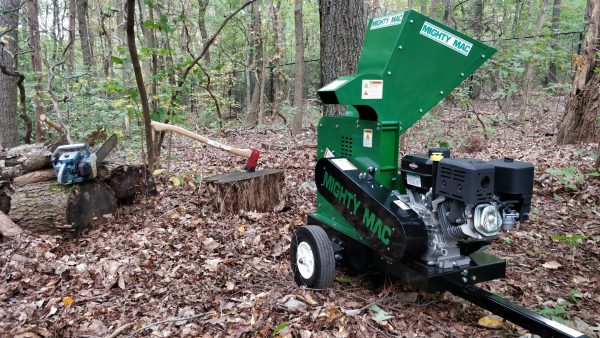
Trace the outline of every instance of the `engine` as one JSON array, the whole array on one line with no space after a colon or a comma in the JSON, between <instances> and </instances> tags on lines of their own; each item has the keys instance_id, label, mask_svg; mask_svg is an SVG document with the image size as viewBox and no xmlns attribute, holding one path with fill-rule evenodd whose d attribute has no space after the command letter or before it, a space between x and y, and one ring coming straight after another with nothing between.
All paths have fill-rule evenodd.
<instances>
[{"instance_id":1,"label":"engine","mask_svg":"<svg viewBox=\"0 0 600 338\"><path fill-rule=\"evenodd\" d=\"M443 148L431 148L428 155L405 155L401 161L401 172L406 190L406 194L396 193L398 197L419 215L426 227L428 238L427 249L421 258L426 264L446 268L469 264L471 253L485 249L503 231L510 231L519 222L524 222L528 217L532 197L534 168L532 164L507 158L487 162L468 158L450 158L450 150Z\"/></svg>"}]
</instances>

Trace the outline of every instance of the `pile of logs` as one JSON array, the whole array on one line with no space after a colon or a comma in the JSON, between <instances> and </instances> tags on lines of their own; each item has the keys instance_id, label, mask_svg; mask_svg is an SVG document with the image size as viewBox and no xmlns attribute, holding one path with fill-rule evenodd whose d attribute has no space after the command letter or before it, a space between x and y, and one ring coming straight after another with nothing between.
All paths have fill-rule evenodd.
<instances>
[{"instance_id":1,"label":"pile of logs","mask_svg":"<svg viewBox=\"0 0 600 338\"><path fill-rule=\"evenodd\" d=\"M50 155L59 145L32 144L16 147L0 153L0 225L5 216L22 228L44 233L53 233L78 232L93 225L103 223L115 215L118 203L131 203L136 195L156 192L155 184L151 173L144 165L128 165L106 164L99 168L99 177L95 180L73 185L60 185L56 183L56 177L50 161Z\"/></svg>"}]
</instances>

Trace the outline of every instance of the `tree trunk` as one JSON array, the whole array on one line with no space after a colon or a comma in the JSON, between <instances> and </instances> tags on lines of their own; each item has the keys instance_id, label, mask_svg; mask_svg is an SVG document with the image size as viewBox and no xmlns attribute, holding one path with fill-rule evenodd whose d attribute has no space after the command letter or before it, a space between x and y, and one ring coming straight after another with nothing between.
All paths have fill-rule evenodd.
<instances>
[{"instance_id":1,"label":"tree trunk","mask_svg":"<svg viewBox=\"0 0 600 338\"><path fill-rule=\"evenodd\" d=\"M150 124L151 120L147 94L144 83L143 77L136 46L134 29L135 25L135 0L127 0L126 6L127 18L127 39L129 51L141 102L143 114L147 161L148 166L151 170L155 170L155 158L153 148L152 130Z\"/></svg>"},{"instance_id":2,"label":"tree trunk","mask_svg":"<svg viewBox=\"0 0 600 338\"><path fill-rule=\"evenodd\" d=\"M559 33L560 25L561 0L554 0L552 14L552 24L551 29L553 34ZM556 61L552 60L549 65L547 78L546 81L548 83L553 83L557 82L557 66ZM558 35L554 35L552 39L551 47L555 54L557 53L558 49Z\"/></svg>"},{"instance_id":3,"label":"tree trunk","mask_svg":"<svg viewBox=\"0 0 600 338\"><path fill-rule=\"evenodd\" d=\"M83 56L83 63L86 68L90 69L92 65L92 54L90 40L88 22L87 14L88 4L88 0L77 0L77 9L76 11L79 28L81 48Z\"/></svg>"},{"instance_id":4,"label":"tree trunk","mask_svg":"<svg viewBox=\"0 0 600 338\"><path fill-rule=\"evenodd\" d=\"M123 12L124 8L124 4L119 0L115 0L114 6L120 10L116 14L116 36L119 41L119 46L127 47L126 38L126 25ZM121 77L124 84L128 82L130 78L129 68L125 65L121 65ZM128 122L128 118L126 117L126 118ZM73 1L75 0L68 0Z\"/></svg>"},{"instance_id":5,"label":"tree trunk","mask_svg":"<svg viewBox=\"0 0 600 338\"><path fill-rule=\"evenodd\" d=\"M12 196L11 203L10 218L21 227L37 232L57 234L66 231L80 231L93 225L107 222L105 215L114 215L116 211L116 200L112 191L109 186L102 182L91 181L74 185L60 185L52 181L27 185L17 190Z\"/></svg>"},{"instance_id":6,"label":"tree trunk","mask_svg":"<svg viewBox=\"0 0 600 338\"><path fill-rule=\"evenodd\" d=\"M303 68L304 58L304 53L302 13L302 0L295 0L294 18L295 26L295 79L294 100L295 114L292 120L292 124L291 128L292 134L297 135L302 131L303 115L303 84L304 72Z\"/></svg>"},{"instance_id":7,"label":"tree trunk","mask_svg":"<svg viewBox=\"0 0 600 338\"><path fill-rule=\"evenodd\" d=\"M69 46L67 62L67 67L69 75L72 76L73 71L75 66L75 42L76 12L76 0L68 0L68 16L69 20L68 25L68 35L69 33L68 42Z\"/></svg>"},{"instance_id":8,"label":"tree trunk","mask_svg":"<svg viewBox=\"0 0 600 338\"><path fill-rule=\"evenodd\" d=\"M520 109L519 120L523 120L526 114L528 106L529 93L531 84L535 76L535 65L530 62L526 62L524 74L521 85L521 105ZM538 40L541 33L542 28L545 21L547 5L548 5L548 0L542 0L541 6L540 13L537 20L535 29L534 34L536 36L534 39L534 44Z\"/></svg>"},{"instance_id":9,"label":"tree trunk","mask_svg":"<svg viewBox=\"0 0 600 338\"><path fill-rule=\"evenodd\" d=\"M110 19L112 15L110 12L104 12L100 7L100 22L101 34L104 39L105 43L103 54L103 72L105 77L113 76L113 62L112 58L113 56L112 51L113 47L112 38L112 28L110 24L111 20Z\"/></svg>"},{"instance_id":10,"label":"tree trunk","mask_svg":"<svg viewBox=\"0 0 600 338\"><path fill-rule=\"evenodd\" d=\"M198 27L202 41L203 46L207 42L208 36L206 26L206 10L209 4L209 0L198 0L199 11L198 22ZM204 57L204 61L210 62L210 52L207 50Z\"/></svg>"},{"instance_id":11,"label":"tree trunk","mask_svg":"<svg viewBox=\"0 0 600 338\"><path fill-rule=\"evenodd\" d=\"M578 67L573 82L573 86L566 103L566 110L565 115L558 129L557 140L559 144L567 144L583 142L597 142L600 138L600 129L599 125L600 113L600 73L594 70L600 68L600 63L596 54L600 47L600 2L593 0L588 0L587 13L588 20L581 54L578 58Z\"/></svg>"},{"instance_id":12,"label":"tree trunk","mask_svg":"<svg viewBox=\"0 0 600 338\"><path fill-rule=\"evenodd\" d=\"M366 23L362 21L364 10L363 1L319 0L320 26L320 44L321 82L323 86L341 76L353 73L356 69L365 32ZM324 105L324 115L340 115L344 113L344 108L338 105Z\"/></svg>"},{"instance_id":13,"label":"tree trunk","mask_svg":"<svg viewBox=\"0 0 600 338\"><path fill-rule=\"evenodd\" d=\"M428 16L434 19L436 19L438 18L439 0L430 0L430 5L429 12Z\"/></svg>"},{"instance_id":14,"label":"tree trunk","mask_svg":"<svg viewBox=\"0 0 600 338\"><path fill-rule=\"evenodd\" d=\"M44 114L44 107L41 101L43 89L41 82L42 78L41 74L42 68L41 54L40 37L38 17L38 4L37 0L31 0L28 4L28 19L30 35L30 42L32 49L31 57L32 63L32 69L35 73L35 78L34 76L36 94L34 99L35 103L35 128L36 142L41 142L46 135L42 127L42 123L40 119L41 115Z\"/></svg>"},{"instance_id":15,"label":"tree trunk","mask_svg":"<svg viewBox=\"0 0 600 338\"><path fill-rule=\"evenodd\" d=\"M273 36L273 44L274 52L271 61L271 81L272 105L273 115L280 116L284 121L286 123L285 117L280 113L280 107L283 95L281 85L282 85L281 58L282 54L281 45L281 39L285 37L283 23L280 16L281 12L281 0L276 1L271 0L271 11Z\"/></svg>"},{"instance_id":16,"label":"tree trunk","mask_svg":"<svg viewBox=\"0 0 600 338\"><path fill-rule=\"evenodd\" d=\"M17 99L17 78L0 73L0 149L15 147L18 143ZM0 30L5 34L2 38L6 40L7 44L0 44L0 65L8 71L14 72L16 67L16 55L18 48L17 39L18 35L17 33L19 17L19 10L20 0L4 0L0 2L0 12L8 14L0 14Z\"/></svg>"},{"instance_id":17,"label":"tree trunk","mask_svg":"<svg viewBox=\"0 0 600 338\"><path fill-rule=\"evenodd\" d=\"M475 0L471 6L471 20L470 25L474 32L474 37L479 40L481 39L483 32L483 24L484 4L484 0ZM481 85L478 81L471 81L470 88L470 96L472 99L476 99L480 97L481 93ZM473 76L469 77L472 80Z\"/></svg>"},{"instance_id":18,"label":"tree trunk","mask_svg":"<svg viewBox=\"0 0 600 338\"><path fill-rule=\"evenodd\" d=\"M263 45L261 17L260 13L261 9L260 1L255 1L252 6L253 27L252 30L253 39L256 82L252 93L252 97L246 121L247 126L253 127L261 122L262 108L260 104L261 98L263 94L265 77L264 73L264 50Z\"/></svg>"},{"instance_id":19,"label":"tree trunk","mask_svg":"<svg viewBox=\"0 0 600 338\"><path fill-rule=\"evenodd\" d=\"M450 26L450 22L455 20L453 18L454 4L454 0L443 0L443 10L444 8L443 15L443 23L446 25Z\"/></svg>"},{"instance_id":20,"label":"tree trunk","mask_svg":"<svg viewBox=\"0 0 600 338\"><path fill-rule=\"evenodd\" d=\"M285 202L284 190L285 186L285 171L277 169L270 169L266 170L260 170L251 173L245 172L235 172L211 177L206 179L206 183L209 191L213 197L214 204L220 213L237 213L242 210L246 211L267 212L279 211L283 209Z\"/></svg>"}]
</instances>

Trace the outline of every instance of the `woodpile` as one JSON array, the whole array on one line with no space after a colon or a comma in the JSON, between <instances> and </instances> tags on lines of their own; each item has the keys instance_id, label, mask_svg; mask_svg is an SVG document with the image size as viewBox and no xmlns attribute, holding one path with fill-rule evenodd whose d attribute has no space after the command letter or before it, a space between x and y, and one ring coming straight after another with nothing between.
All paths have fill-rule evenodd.
<instances>
[{"instance_id":1,"label":"woodpile","mask_svg":"<svg viewBox=\"0 0 600 338\"><path fill-rule=\"evenodd\" d=\"M50 161L51 154L58 145L31 144L16 147L0 153L0 225L10 228L9 234L15 234L14 227L7 222L10 221L22 228L36 232L56 234L77 233L91 226L107 222L115 215L118 204L128 204L133 202L136 196L143 194L154 194L156 189L153 177L145 165L133 165L110 163L99 166L99 175L95 180L73 185L60 185L56 183L56 177Z\"/></svg>"}]
</instances>

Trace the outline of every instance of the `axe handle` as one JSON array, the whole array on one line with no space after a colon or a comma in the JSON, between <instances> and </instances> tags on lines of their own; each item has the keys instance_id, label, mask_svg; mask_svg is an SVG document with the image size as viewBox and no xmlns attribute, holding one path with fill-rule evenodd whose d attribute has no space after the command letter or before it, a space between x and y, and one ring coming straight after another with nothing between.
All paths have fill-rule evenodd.
<instances>
[{"instance_id":1,"label":"axe handle","mask_svg":"<svg viewBox=\"0 0 600 338\"><path fill-rule=\"evenodd\" d=\"M248 158L252 155L252 149L245 149L235 148L212 140L208 138L185 129L178 126L152 121L151 126L155 131L160 132L169 131L177 133L191 138L206 144L240 156Z\"/></svg>"}]
</instances>

